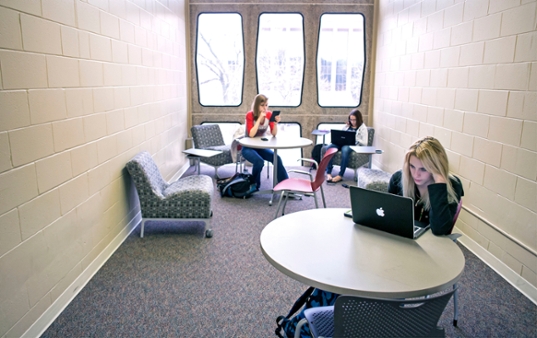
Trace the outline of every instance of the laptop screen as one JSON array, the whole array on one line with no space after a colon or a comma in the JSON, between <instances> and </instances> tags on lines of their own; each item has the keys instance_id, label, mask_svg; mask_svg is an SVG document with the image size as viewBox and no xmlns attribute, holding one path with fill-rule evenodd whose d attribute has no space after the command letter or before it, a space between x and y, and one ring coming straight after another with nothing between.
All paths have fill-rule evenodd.
<instances>
[{"instance_id":1,"label":"laptop screen","mask_svg":"<svg viewBox=\"0 0 537 338\"><path fill-rule=\"evenodd\" d=\"M414 205L411 198L401 196L388 193L365 189L354 186L350 186L350 196L353 220L355 223L400 236L410 238L414 238Z\"/></svg>"},{"instance_id":2,"label":"laptop screen","mask_svg":"<svg viewBox=\"0 0 537 338\"><path fill-rule=\"evenodd\" d=\"M347 145L355 145L356 143L356 131L346 131L334 129L332 129L331 132L331 142L336 145L340 146Z\"/></svg>"}]
</instances>

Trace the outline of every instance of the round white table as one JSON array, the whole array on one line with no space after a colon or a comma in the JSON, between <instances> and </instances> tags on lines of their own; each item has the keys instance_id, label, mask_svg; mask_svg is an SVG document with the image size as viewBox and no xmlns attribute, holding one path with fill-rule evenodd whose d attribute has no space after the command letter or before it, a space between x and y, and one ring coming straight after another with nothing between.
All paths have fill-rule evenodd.
<instances>
[{"instance_id":1,"label":"round white table","mask_svg":"<svg viewBox=\"0 0 537 338\"><path fill-rule=\"evenodd\" d=\"M407 298L427 295L450 288L458 281L464 269L465 261L462 251L450 238L435 236L429 230L416 240L408 239L355 224L351 219L343 215L348 209L331 208L307 210L285 215L269 223L262 232L260 238L261 250L268 261L281 272L302 283L335 293L381 298Z\"/></svg>"},{"instance_id":2,"label":"round white table","mask_svg":"<svg viewBox=\"0 0 537 338\"><path fill-rule=\"evenodd\" d=\"M259 137L253 137L255 138L245 137L238 140L240 144L245 147L257 149L273 149L274 153L273 162L273 188L277 183L277 171L278 157L277 153L278 149L283 149L300 148L308 146L312 144L312 141L310 139L299 137L285 137L267 136L268 141L264 141ZM272 195L268 205L272 205L273 199L273 190L269 190ZM264 193L267 191L261 191L257 193Z\"/></svg>"}]
</instances>

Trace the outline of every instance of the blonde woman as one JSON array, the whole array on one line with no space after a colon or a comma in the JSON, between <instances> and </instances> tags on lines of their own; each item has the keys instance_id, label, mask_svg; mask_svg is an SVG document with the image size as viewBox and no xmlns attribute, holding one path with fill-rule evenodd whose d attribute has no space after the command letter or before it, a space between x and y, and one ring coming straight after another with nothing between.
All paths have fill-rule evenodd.
<instances>
[{"instance_id":1,"label":"blonde woman","mask_svg":"<svg viewBox=\"0 0 537 338\"><path fill-rule=\"evenodd\" d=\"M416 220L430 225L433 235L446 235L451 233L453 226L453 221L459 201L464 194L462 185L459 179L453 175L449 174L449 167L448 160L445 150L439 141L433 137L427 136L417 141L410 147L405 156L403 169L394 173L390 180L388 189L390 193L410 197L415 201L414 215Z\"/></svg>"},{"instance_id":2,"label":"blonde woman","mask_svg":"<svg viewBox=\"0 0 537 338\"><path fill-rule=\"evenodd\" d=\"M260 137L269 135L276 136L278 131L278 124L282 118L279 115L275 117L275 122L269 122L273 112L268 110L268 98L262 94L258 94L254 99L252 106L252 110L246 114L246 137ZM274 158L274 154L272 150L268 149L258 149L242 147L242 156L251 163L253 164L252 175L254 177L258 191L261 185L260 176L265 160L272 163ZM287 171L283 165L280 157L278 156L277 178L278 182L288 178Z\"/></svg>"}]
</instances>

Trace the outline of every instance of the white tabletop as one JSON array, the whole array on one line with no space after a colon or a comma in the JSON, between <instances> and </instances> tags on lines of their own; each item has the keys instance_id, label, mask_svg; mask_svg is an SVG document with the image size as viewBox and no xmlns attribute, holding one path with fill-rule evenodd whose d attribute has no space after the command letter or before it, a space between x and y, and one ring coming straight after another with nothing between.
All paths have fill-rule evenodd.
<instances>
[{"instance_id":1,"label":"white tabletop","mask_svg":"<svg viewBox=\"0 0 537 338\"><path fill-rule=\"evenodd\" d=\"M313 143L310 139L306 138L298 137L279 137L267 136L268 141L261 140L261 137L253 137L255 138L246 137L239 139L239 143L244 146L249 148L260 149L284 149L304 147L311 145Z\"/></svg>"},{"instance_id":2,"label":"white tabletop","mask_svg":"<svg viewBox=\"0 0 537 338\"><path fill-rule=\"evenodd\" d=\"M385 298L406 298L426 295L449 288L458 281L464 269L465 259L459 247L450 238L434 236L430 230L416 240L404 238L355 224L352 219L342 215L347 209L313 209L285 215L269 223L262 232L260 238L261 249L267 260L281 272L305 284L336 293Z\"/></svg>"},{"instance_id":3,"label":"white tabletop","mask_svg":"<svg viewBox=\"0 0 537 338\"><path fill-rule=\"evenodd\" d=\"M350 146L351 149L357 153L362 154L376 154L377 152L377 151L376 147L370 146Z\"/></svg>"},{"instance_id":4,"label":"white tabletop","mask_svg":"<svg viewBox=\"0 0 537 338\"><path fill-rule=\"evenodd\" d=\"M203 149L189 148L191 149L187 149L183 150L183 153L187 153L185 154L201 157L210 157L215 156L222 153L222 151L212 150L207 149Z\"/></svg>"},{"instance_id":5,"label":"white tabletop","mask_svg":"<svg viewBox=\"0 0 537 338\"><path fill-rule=\"evenodd\" d=\"M317 136L322 135L322 136L326 135L330 133L330 130L320 130L316 129L312 131L312 135L316 135Z\"/></svg>"}]
</instances>

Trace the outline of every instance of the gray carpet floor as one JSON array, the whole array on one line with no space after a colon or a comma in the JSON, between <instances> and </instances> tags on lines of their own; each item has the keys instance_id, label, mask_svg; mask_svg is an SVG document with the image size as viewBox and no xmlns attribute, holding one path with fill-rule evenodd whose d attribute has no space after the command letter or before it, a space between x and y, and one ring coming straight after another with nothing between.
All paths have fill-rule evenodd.
<instances>
[{"instance_id":1,"label":"gray carpet floor","mask_svg":"<svg viewBox=\"0 0 537 338\"><path fill-rule=\"evenodd\" d=\"M185 222L172 225L157 222L147 223L143 240L139 235L139 227L132 233L72 302L44 333L43 337L274 337L275 321L277 316L286 314L296 299L308 287L282 274L266 261L259 248L259 237L262 230L274 217L275 205L268 206L270 195L258 195L245 200L222 198L215 193L212 227L215 236L209 240L203 237L203 224L198 222ZM460 293L458 327L452 327L453 301L449 302L439 323L445 330L447 337L537 337L537 306L520 293L466 249L460 246L466 258L465 270L459 283ZM348 189L337 184L324 186L328 207L350 207ZM313 197L288 202L286 213L315 208ZM232 176L234 165L218 170L221 177ZM213 176L214 168L202 165L201 173ZM352 170L345 174L345 183L352 184ZM268 188L271 181L263 178L263 188ZM192 167L185 175L194 174Z\"/></svg>"}]
</instances>

